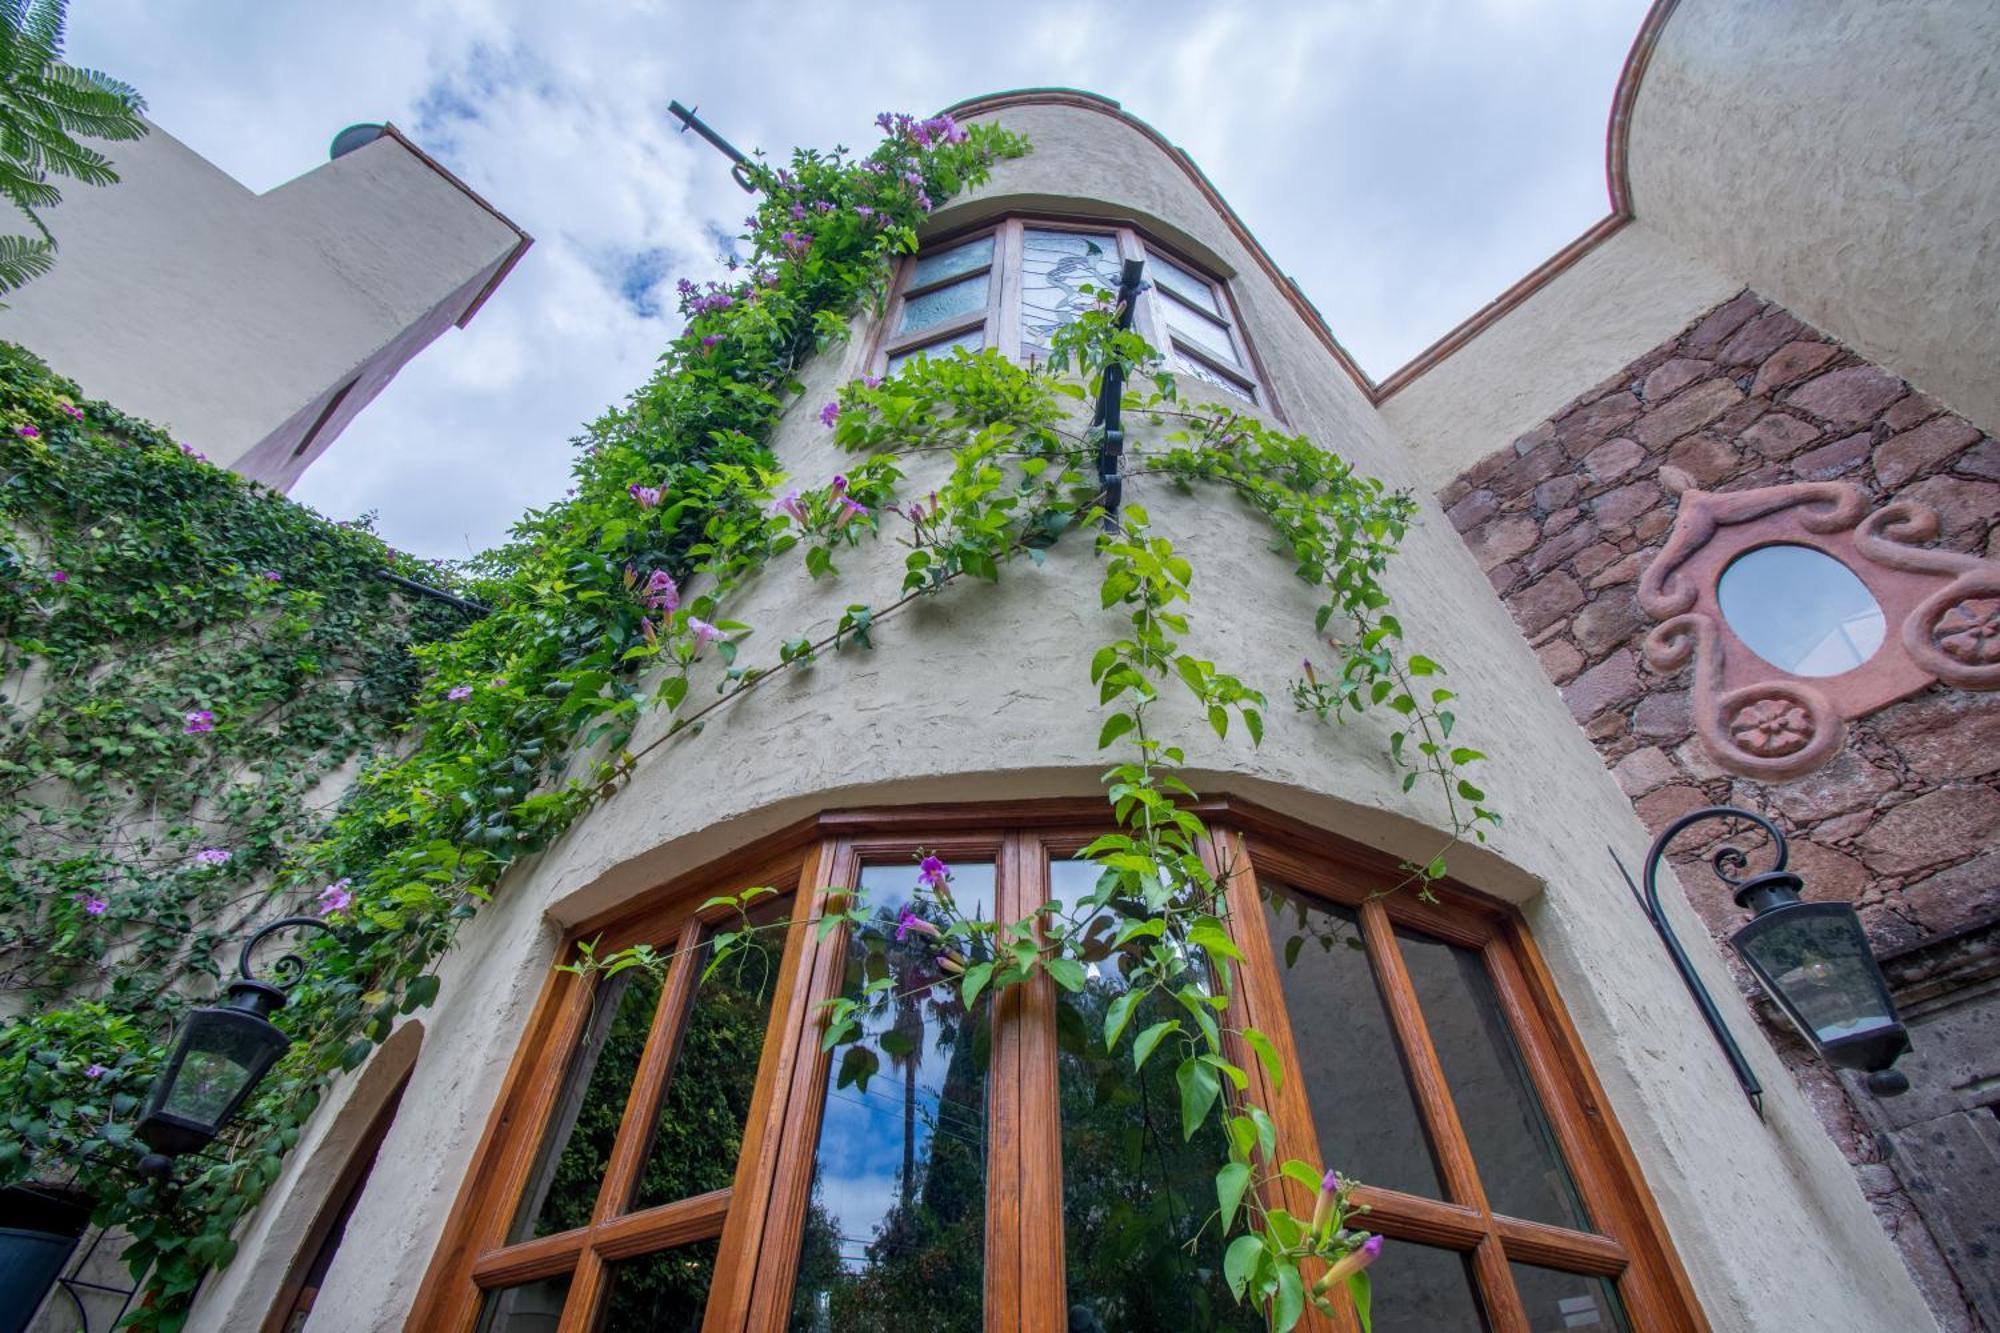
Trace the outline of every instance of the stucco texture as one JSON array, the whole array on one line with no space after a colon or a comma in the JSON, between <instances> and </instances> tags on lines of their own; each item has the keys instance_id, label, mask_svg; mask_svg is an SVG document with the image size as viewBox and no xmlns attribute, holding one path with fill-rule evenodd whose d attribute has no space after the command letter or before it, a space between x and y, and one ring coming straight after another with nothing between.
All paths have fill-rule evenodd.
<instances>
[{"instance_id":1,"label":"stucco texture","mask_svg":"<svg viewBox=\"0 0 2000 1333\"><path fill-rule=\"evenodd\" d=\"M1841 1159L1733 996L1726 971L1679 900L1671 908L1772 1090L1766 1122L1753 1116L1645 920L1633 907L1602 850L1606 841L1634 855L1647 836L1451 525L1442 519L1398 438L1174 159L1126 119L1081 105L1024 105L998 113L1035 142L1032 156L1003 166L972 208L1019 196L1172 226L1235 274L1233 293L1289 425L1424 498L1425 516L1389 581L1412 646L1444 662L1461 697L1461 736L1495 756L1481 776L1508 819L1491 852L1454 853L1456 875L1524 907L1714 1328L1736 1331L1824 1327L1922 1329L1929 1317ZM579 921L814 809L1095 792L1100 713L1087 680L1088 656L1119 624L1097 606L1097 568L1086 544L1067 541L1040 567L1011 568L999 586L960 587L877 630L875 651L848 651L757 691L712 718L703 733L648 755L629 787L506 883L454 955L400 1116L310 1325L312 1333L396 1328L424 1272L555 945L554 921ZM1440 811L1426 787L1404 796L1378 721L1324 728L1283 703L1284 682L1314 646L1310 597L1248 513L1215 495L1182 498L1142 483L1129 490L1195 565L1189 648L1269 692L1275 702L1264 746L1218 740L1172 704L1166 729L1187 738L1196 788L1244 795L1346 837L1425 859L1438 847ZM757 627L745 659L768 660L785 637L828 629L847 602L887 603L901 576L901 547L884 540L843 556L841 577L814 585L795 567L770 570L731 613ZM805 392L773 443L802 481L821 482L839 463L815 412L836 384L859 371L866 338L808 368ZM225 1327L205 1304L190 1328Z\"/></svg>"}]
</instances>

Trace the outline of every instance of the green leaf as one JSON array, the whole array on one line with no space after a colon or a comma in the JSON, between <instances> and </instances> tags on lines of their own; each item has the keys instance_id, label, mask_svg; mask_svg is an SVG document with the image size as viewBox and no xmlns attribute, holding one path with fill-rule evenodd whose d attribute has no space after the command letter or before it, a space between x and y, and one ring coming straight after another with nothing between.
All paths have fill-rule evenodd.
<instances>
[{"instance_id":1,"label":"green leaf","mask_svg":"<svg viewBox=\"0 0 2000 1333\"><path fill-rule=\"evenodd\" d=\"M1135 1071L1141 1069L1154 1050L1166 1036L1179 1031L1180 1024L1178 1019L1170 1019L1152 1025L1142 1031L1135 1039L1133 1055Z\"/></svg>"},{"instance_id":2,"label":"green leaf","mask_svg":"<svg viewBox=\"0 0 2000 1333\"><path fill-rule=\"evenodd\" d=\"M990 980L994 970L994 964L989 962L972 965L967 968L961 978L960 983L962 1004L969 1011Z\"/></svg>"},{"instance_id":3,"label":"green leaf","mask_svg":"<svg viewBox=\"0 0 2000 1333\"><path fill-rule=\"evenodd\" d=\"M1372 1333L1371 1309L1372 1305L1372 1278L1366 1270L1349 1275L1345 1280L1345 1285L1364 1333Z\"/></svg>"},{"instance_id":4,"label":"green leaf","mask_svg":"<svg viewBox=\"0 0 2000 1333\"><path fill-rule=\"evenodd\" d=\"M1044 968L1055 981L1066 990L1072 993L1079 993L1084 989L1086 982L1086 974L1082 965L1074 959L1059 957L1048 959L1044 964Z\"/></svg>"},{"instance_id":5,"label":"green leaf","mask_svg":"<svg viewBox=\"0 0 2000 1333\"><path fill-rule=\"evenodd\" d=\"M1288 1263L1281 1266L1278 1273L1278 1287L1273 1314L1273 1327L1276 1333L1288 1333L1299 1321L1305 1305L1305 1291L1303 1281L1295 1264Z\"/></svg>"},{"instance_id":6,"label":"green leaf","mask_svg":"<svg viewBox=\"0 0 2000 1333\"><path fill-rule=\"evenodd\" d=\"M1231 1162L1219 1170L1216 1177L1217 1194L1221 1215L1220 1227L1223 1233L1227 1234L1251 1177L1250 1167L1242 1163Z\"/></svg>"},{"instance_id":7,"label":"green leaf","mask_svg":"<svg viewBox=\"0 0 2000 1333\"><path fill-rule=\"evenodd\" d=\"M1233 1295L1241 1303L1249 1282L1264 1254L1264 1240L1259 1234L1247 1233L1231 1242L1225 1254L1224 1273Z\"/></svg>"},{"instance_id":8,"label":"green leaf","mask_svg":"<svg viewBox=\"0 0 2000 1333\"><path fill-rule=\"evenodd\" d=\"M1129 1022L1133 1009L1142 994L1134 990L1129 990L1114 999L1107 1008L1104 1033L1104 1043L1107 1051L1114 1051L1123 1032Z\"/></svg>"},{"instance_id":9,"label":"green leaf","mask_svg":"<svg viewBox=\"0 0 2000 1333\"><path fill-rule=\"evenodd\" d=\"M1245 1041L1253 1050L1264 1069L1274 1092L1282 1090L1283 1067L1273 1044L1265 1034L1254 1028L1245 1028L1242 1035Z\"/></svg>"},{"instance_id":10,"label":"green leaf","mask_svg":"<svg viewBox=\"0 0 2000 1333\"><path fill-rule=\"evenodd\" d=\"M406 985L401 1009L403 1013L408 1014L434 1003L439 991L440 981L436 974L425 974L413 979Z\"/></svg>"},{"instance_id":11,"label":"green leaf","mask_svg":"<svg viewBox=\"0 0 2000 1333\"><path fill-rule=\"evenodd\" d=\"M1098 749L1109 748L1118 738L1134 729L1136 723L1132 714L1122 712L1111 715L1105 722L1098 737Z\"/></svg>"},{"instance_id":12,"label":"green leaf","mask_svg":"<svg viewBox=\"0 0 2000 1333\"><path fill-rule=\"evenodd\" d=\"M1179 1090L1184 1141L1192 1139L1220 1095L1220 1082L1215 1069L1200 1060L1191 1058L1183 1060L1176 1070L1176 1080Z\"/></svg>"}]
</instances>

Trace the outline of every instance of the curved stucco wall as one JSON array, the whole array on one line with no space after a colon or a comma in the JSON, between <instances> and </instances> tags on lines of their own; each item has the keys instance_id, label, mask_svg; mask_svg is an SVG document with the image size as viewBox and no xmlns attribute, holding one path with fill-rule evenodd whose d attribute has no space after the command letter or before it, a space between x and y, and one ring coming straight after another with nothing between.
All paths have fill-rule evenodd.
<instances>
[{"instance_id":1,"label":"curved stucco wall","mask_svg":"<svg viewBox=\"0 0 2000 1333\"><path fill-rule=\"evenodd\" d=\"M814 810L845 806L1095 793L1102 764L1087 657L1120 623L1097 607L1097 567L1086 543L1068 541L1041 567L1012 568L999 586L961 587L877 628L875 651L850 650L747 695L694 738L648 755L628 788L506 883L443 966L443 989L401 1114L310 1326L313 1333L398 1327L421 1280L554 950L558 922L584 919ZM1773 1089L1769 1125L1755 1121L1642 917L1608 877L1600 846L1644 847L1645 834L1450 526L1430 507L1390 580L1410 641L1451 668L1465 740L1495 755L1483 777L1509 818L1493 853L1459 853L1453 868L1475 886L1523 902L1715 1327L1732 1330L1825 1326L1924 1328L1928 1317L1839 1157L1766 1048L1753 1051ZM1197 787L1241 794L1351 838L1426 858L1436 846L1437 810L1423 787L1407 798L1385 756L1380 722L1325 729L1288 711L1282 686L1312 642L1310 598L1241 507L1210 495L1187 499L1141 483L1129 490L1195 565L1190 648L1270 692L1275 704L1265 745L1219 741L1184 713L1169 726L1187 739ZM1424 491L1392 432L1178 164L1128 121L1079 106L1026 105L998 113L1036 143L1032 157L1005 165L971 210L1002 196L1103 199L1091 211L1159 219L1201 246L1236 275L1235 296L1291 425L1398 484ZM795 567L772 571L747 590L734 616L757 627L745 660L765 660L785 637L827 630L846 603L892 601L901 576L902 548L886 540L843 555L841 577L813 585ZM859 372L865 338L807 368L805 394L778 429L774 448L802 482L819 484L841 464L815 414L837 383ZM1715 954L1696 943L1717 995L1733 1007L1736 996Z\"/></svg>"},{"instance_id":2,"label":"curved stucco wall","mask_svg":"<svg viewBox=\"0 0 2000 1333\"><path fill-rule=\"evenodd\" d=\"M1695 254L1990 430L2000 423L2000 154L2000 7L1989 0L1811 0L1682 0L1666 24L1637 98L1631 132L1630 175L1636 215Z\"/></svg>"}]
</instances>

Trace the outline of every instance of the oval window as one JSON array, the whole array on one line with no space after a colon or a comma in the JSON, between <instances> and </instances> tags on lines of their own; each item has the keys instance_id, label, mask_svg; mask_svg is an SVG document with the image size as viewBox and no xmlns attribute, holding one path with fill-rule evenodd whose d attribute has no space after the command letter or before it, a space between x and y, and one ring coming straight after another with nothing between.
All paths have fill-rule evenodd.
<instances>
[{"instance_id":1,"label":"oval window","mask_svg":"<svg viewBox=\"0 0 2000 1333\"><path fill-rule=\"evenodd\" d=\"M1872 657L1885 638L1885 621L1880 606L1863 582L1842 562L1814 548L1790 543L1757 548L1732 561L1719 578L1717 593L1722 615L1739 639L1763 660L1791 674L1813 677L1838 675L1861 665Z\"/></svg>"}]
</instances>

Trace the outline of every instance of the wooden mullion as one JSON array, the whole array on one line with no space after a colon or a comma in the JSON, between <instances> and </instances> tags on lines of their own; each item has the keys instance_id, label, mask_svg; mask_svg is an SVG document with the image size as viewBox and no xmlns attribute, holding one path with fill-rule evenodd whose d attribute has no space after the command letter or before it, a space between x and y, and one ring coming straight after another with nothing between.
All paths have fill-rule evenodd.
<instances>
[{"instance_id":1,"label":"wooden mullion","mask_svg":"<svg viewBox=\"0 0 2000 1333\"><path fill-rule=\"evenodd\" d=\"M1630 1266L1620 1283L1629 1306L1655 1313L1662 1327L1680 1333L1706 1333L1707 1324L1633 1153L1609 1110L1605 1097L1529 932L1515 920L1505 933L1507 948L1492 950L1489 971L1546 1104L1564 1108L1556 1120L1558 1135L1596 1226L1627 1249Z\"/></svg>"},{"instance_id":2,"label":"wooden mullion","mask_svg":"<svg viewBox=\"0 0 2000 1333\"><path fill-rule=\"evenodd\" d=\"M732 1190L725 1188L621 1216L592 1229L591 1246L606 1261L616 1261L722 1236L732 1209Z\"/></svg>"},{"instance_id":3,"label":"wooden mullion","mask_svg":"<svg viewBox=\"0 0 2000 1333\"><path fill-rule=\"evenodd\" d=\"M750 1281L744 1327L756 1333L780 1333L787 1324L796 1275L799 1237L808 1206L824 1103L823 1091L832 1056L820 1047L821 1006L840 994L845 970L847 928L843 923L820 937L816 926L808 935L800 975L803 979L795 1001L791 1032L795 1047L783 1111L781 1145L762 1217L754 1272L746 1268ZM823 860L827 885L858 886L860 859L851 842L842 841Z\"/></svg>"},{"instance_id":4,"label":"wooden mullion","mask_svg":"<svg viewBox=\"0 0 2000 1333\"><path fill-rule=\"evenodd\" d=\"M1477 1209L1489 1229L1474 1251L1474 1266L1495 1333L1528 1333L1526 1317L1514 1288L1473 1157L1409 975L1393 935L1393 924L1381 899L1366 900L1360 907L1366 946L1410 1074L1412 1087L1428 1129L1451 1200Z\"/></svg>"},{"instance_id":5,"label":"wooden mullion","mask_svg":"<svg viewBox=\"0 0 2000 1333\"><path fill-rule=\"evenodd\" d=\"M1463 1251L1475 1248L1491 1229L1494 1222L1476 1208L1364 1185L1356 1190L1355 1201L1371 1209L1362 1220L1368 1229L1396 1239Z\"/></svg>"},{"instance_id":6,"label":"wooden mullion","mask_svg":"<svg viewBox=\"0 0 2000 1333\"><path fill-rule=\"evenodd\" d=\"M658 1104L678 1052L680 1036L699 970L695 953L703 932L700 921L689 919L680 932L675 951L677 956L668 971L608 1160L592 1216L598 1225L628 1208L652 1137Z\"/></svg>"},{"instance_id":7,"label":"wooden mullion","mask_svg":"<svg viewBox=\"0 0 2000 1333\"><path fill-rule=\"evenodd\" d=\"M1021 326L1022 310L1022 223L1017 219L1007 219L996 230L995 260L1001 267L1000 293L996 313L996 327L989 342L1004 358L1017 363L1022 360Z\"/></svg>"},{"instance_id":8,"label":"wooden mullion","mask_svg":"<svg viewBox=\"0 0 2000 1333\"><path fill-rule=\"evenodd\" d=\"M1020 1218L1018 1324L1000 1324L988 1316L988 1329L1054 1329L1067 1327L1066 1261L1063 1222L1062 1140L1056 1035L1057 988L1044 972L1008 991L1017 1004L1012 1023L1021 1074L1013 1095L1022 1161L1018 1184ZM1048 864L1051 854L1040 838L1024 835L1010 841L1008 871L1016 887L1010 911L1022 918L1049 901Z\"/></svg>"},{"instance_id":9,"label":"wooden mullion","mask_svg":"<svg viewBox=\"0 0 2000 1333\"><path fill-rule=\"evenodd\" d=\"M606 1286L608 1277L604 1260L593 1250L586 1247L578 1257L556 1333L589 1333L594 1324L598 1301Z\"/></svg>"},{"instance_id":10,"label":"wooden mullion","mask_svg":"<svg viewBox=\"0 0 2000 1333\"><path fill-rule=\"evenodd\" d=\"M1325 1161L1307 1099L1254 870L1240 836L1230 830L1213 831L1204 852L1210 870L1221 882L1231 937L1244 954L1224 1019L1231 1029L1256 1028L1270 1039L1285 1077L1274 1086L1254 1051L1233 1030L1228 1040L1229 1058L1247 1071L1249 1098L1271 1115L1276 1131L1275 1162L1262 1164L1274 1174L1281 1163L1296 1156L1316 1165ZM1298 1218L1311 1218L1316 1201L1315 1192L1279 1173L1257 1192L1265 1207L1282 1207ZM1320 1333L1358 1333L1358 1321L1344 1294L1334 1299L1336 1313L1328 1315L1309 1302L1298 1327ZM1315 1264L1301 1275L1310 1283L1323 1271Z\"/></svg>"},{"instance_id":11,"label":"wooden mullion","mask_svg":"<svg viewBox=\"0 0 2000 1333\"><path fill-rule=\"evenodd\" d=\"M1511 1217L1496 1217L1495 1226L1509 1260L1616 1279L1629 1266L1630 1258L1625 1246L1613 1238Z\"/></svg>"},{"instance_id":12,"label":"wooden mullion","mask_svg":"<svg viewBox=\"0 0 2000 1333\"><path fill-rule=\"evenodd\" d=\"M590 1229L585 1227L492 1250L479 1255L471 1270L472 1279L483 1289L505 1288L573 1271L581 1254L589 1247Z\"/></svg>"},{"instance_id":13,"label":"wooden mullion","mask_svg":"<svg viewBox=\"0 0 2000 1333\"><path fill-rule=\"evenodd\" d=\"M1453 944L1475 949L1483 947L1499 927L1501 915L1461 910L1450 902L1424 903L1412 893L1381 897L1384 886L1376 876L1349 872L1348 868L1257 839L1248 842L1252 859L1279 880L1312 895L1358 910L1372 901L1384 911L1392 924L1410 926Z\"/></svg>"},{"instance_id":14,"label":"wooden mullion","mask_svg":"<svg viewBox=\"0 0 2000 1333\"><path fill-rule=\"evenodd\" d=\"M984 265L960 271L919 286L908 287L901 294L900 298L904 303L961 282L965 282L982 275L990 275L996 265L990 261Z\"/></svg>"},{"instance_id":15,"label":"wooden mullion","mask_svg":"<svg viewBox=\"0 0 2000 1333\"><path fill-rule=\"evenodd\" d=\"M830 883L834 846L822 840L807 857L799 875L785 949L786 965L781 968L746 1122L731 1193L733 1202L724 1225L703 1333L733 1333L743 1327L749 1309L765 1234L766 1215L788 1139L784 1132L803 1041L810 1040L812 974L818 961L815 917L820 904L820 890Z\"/></svg>"},{"instance_id":16,"label":"wooden mullion","mask_svg":"<svg viewBox=\"0 0 2000 1333\"><path fill-rule=\"evenodd\" d=\"M1020 1133L1021 1027L1019 1016L1021 986L990 994L989 1010L992 1032L987 1093L987 1137L983 1299L985 1328L1000 1333L1025 1327L1021 1317L1023 1249L1026 1236L1020 1187L1025 1157ZM1009 836L997 861L993 919L1004 922L1023 916L1018 838Z\"/></svg>"}]
</instances>

